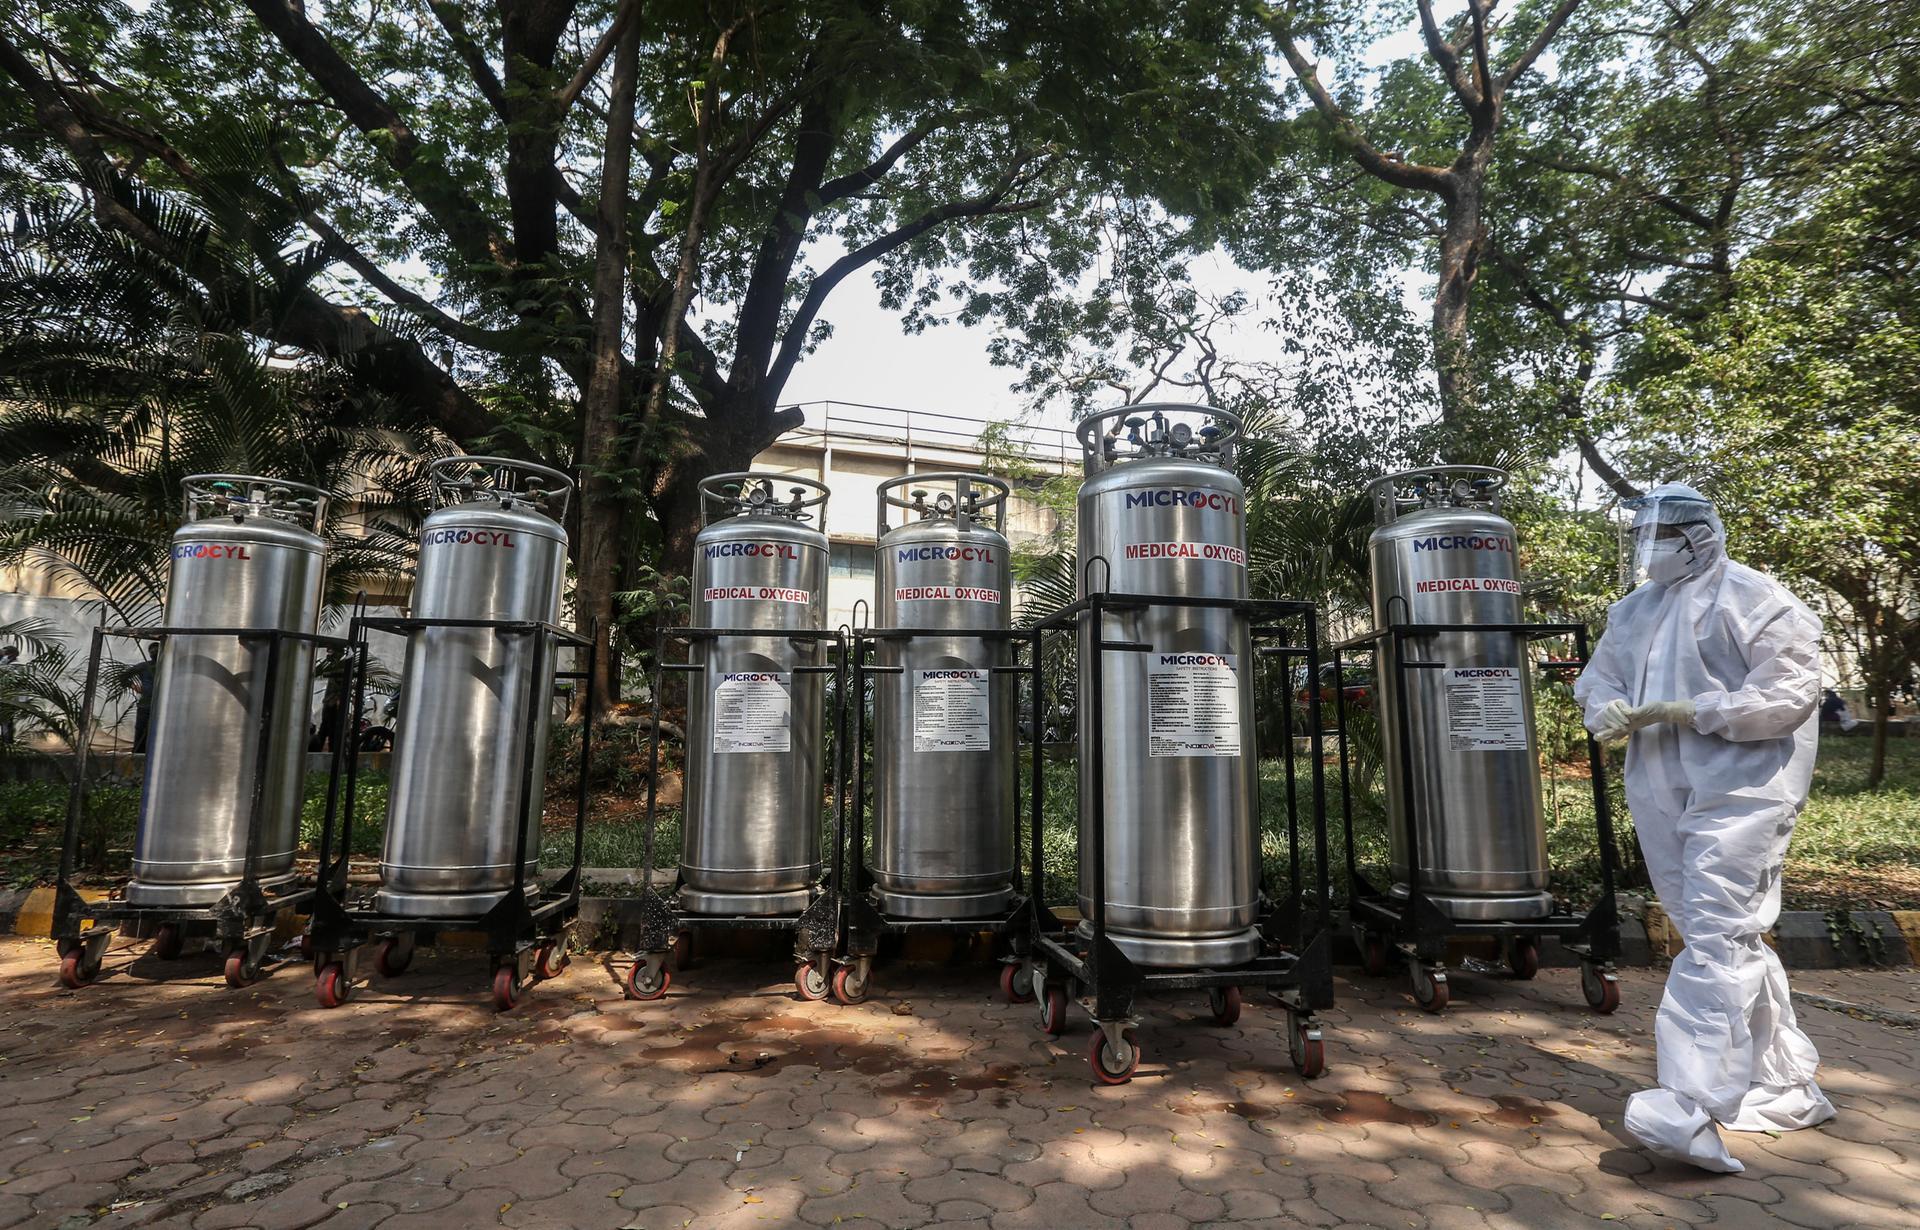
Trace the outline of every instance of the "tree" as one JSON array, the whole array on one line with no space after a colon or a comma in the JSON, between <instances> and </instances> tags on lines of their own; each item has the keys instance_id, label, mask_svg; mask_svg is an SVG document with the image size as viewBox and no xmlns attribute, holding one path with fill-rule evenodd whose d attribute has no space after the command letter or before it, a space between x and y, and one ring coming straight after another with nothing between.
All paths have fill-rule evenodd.
<instances>
[{"instance_id":1,"label":"tree","mask_svg":"<svg viewBox=\"0 0 1920 1230\"><path fill-rule=\"evenodd\" d=\"M716 470L738 469L798 419L778 401L791 370L824 335L823 305L844 279L868 269L919 328L947 301L969 322L990 318L1006 304L1074 293L1103 198L1149 198L1186 217L1232 207L1264 167L1277 133L1252 10L1232 0L1114 0L1072 13L1003 2L640 3L628 0L510 0L479 10L435 0L376 5L252 0L105 8L70 1L27 9L13 0L0 46L1 105L22 165L87 192L106 222L221 296L244 294L155 233L144 202L157 198L243 219L292 220L317 248L328 277L249 331L335 362L371 391L417 410L457 443L581 467L574 559L582 616L609 614L610 596L659 556L669 570L685 569L697 523L697 480ZM234 227L271 260L279 229ZM260 139L235 157L237 126ZM637 175L618 173L630 147Z\"/></svg>"},{"instance_id":2,"label":"tree","mask_svg":"<svg viewBox=\"0 0 1920 1230\"><path fill-rule=\"evenodd\" d=\"M1418 202L1394 203L1434 239L1437 276L1430 335L1441 418L1456 453L1473 430L1482 401L1478 391L1470 327L1471 293L1485 255L1487 187L1508 94L1545 51L1581 1L1560 0L1547 12L1522 7L1511 29L1493 16L1498 0L1466 0L1466 11L1442 29L1430 0L1416 0L1426 50L1455 111L1444 120L1429 78L1411 79L1405 65L1387 74L1383 93L1417 95L1422 102L1417 121L1384 145L1359 122L1352 101L1340 101L1303 48L1303 41L1336 39L1355 25L1356 15L1343 5L1308 6L1288 4L1273 11L1272 36L1332 143L1346 152L1366 175L1394 189L1431 198L1439 210L1435 218Z\"/></svg>"}]
</instances>

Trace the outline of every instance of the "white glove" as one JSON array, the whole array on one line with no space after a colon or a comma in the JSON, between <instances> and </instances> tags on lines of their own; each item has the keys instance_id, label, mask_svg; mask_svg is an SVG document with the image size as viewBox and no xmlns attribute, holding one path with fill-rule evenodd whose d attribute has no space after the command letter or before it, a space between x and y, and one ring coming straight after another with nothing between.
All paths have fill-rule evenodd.
<instances>
[{"instance_id":1,"label":"white glove","mask_svg":"<svg viewBox=\"0 0 1920 1230\"><path fill-rule=\"evenodd\" d=\"M1628 720L1631 730L1637 730L1660 723L1669 723L1691 727L1696 712L1694 701L1683 700L1652 702L1632 708Z\"/></svg>"},{"instance_id":2,"label":"white glove","mask_svg":"<svg viewBox=\"0 0 1920 1230\"><path fill-rule=\"evenodd\" d=\"M1633 710L1623 699L1613 699L1604 706L1597 718L1593 733L1600 743L1608 745L1626 739L1633 729L1631 722Z\"/></svg>"}]
</instances>

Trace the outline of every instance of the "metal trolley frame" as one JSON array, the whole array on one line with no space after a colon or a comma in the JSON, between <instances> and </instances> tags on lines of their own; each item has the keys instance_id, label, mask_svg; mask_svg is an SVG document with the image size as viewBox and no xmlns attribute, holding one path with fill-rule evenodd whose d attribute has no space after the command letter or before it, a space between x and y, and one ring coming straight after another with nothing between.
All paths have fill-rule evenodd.
<instances>
[{"instance_id":1,"label":"metal trolley frame","mask_svg":"<svg viewBox=\"0 0 1920 1230\"><path fill-rule=\"evenodd\" d=\"M1037 697L1041 686L1038 635L1030 630L874 629L857 627L852 634L852 687L849 699L855 713L847 875L845 957L843 970L835 973L834 994L843 1004L863 1001L870 991L871 968L885 934L947 934L971 936L987 932L1008 938L1013 955L1001 965L1001 988L1013 1003L1031 999L1026 966L1033 916L1026 876L1020 864L1021 842L1015 837L1014 897L1008 907L999 913L967 918L907 918L885 915L868 895L875 884L866 863L866 786L864 768L866 739L866 686L869 676L897 675L905 668L867 664L867 651L886 641L906 641L921 637L999 641L1030 646L1030 664L988 667L992 674L1029 677ZM1035 756L1028 794L1031 825L1037 833L1041 814L1040 758Z\"/></svg>"},{"instance_id":2,"label":"metal trolley frame","mask_svg":"<svg viewBox=\"0 0 1920 1230\"><path fill-rule=\"evenodd\" d=\"M285 641L302 641L321 648L347 648L348 640L282 629L216 627L95 627L83 689L81 726L76 740L74 775L65 823L51 929L61 961L61 980L76 990L98 976L110 940L117 931L128 927L139 938L153 937L153 953L165 961L179 956L191 933L210 930L225 951L224 973L230 988L249 986L264 970L278 914L305 905L316 893L312 883L297 877L288 888L270 894L261 887L256 873L271 747L269 737ZM119 899L88 903L72 885L88 781L86 764L95 727L94 713L104 641L109 637L160 643L175 635L234 638L242 642L265 641L268 647L263 691L256 723L257 743L243 868L239 883L211 906L143 905Z\"/></svg>"},{"instance_id":3,"label":"metal trolley frame","mask_svg":"<svg viewBox=\"0 0 1920 1230\"><path fill-rule=\"evenodd\" d=\"M656 636L655 668L652 677L652 724L649 739L649 775L638 927L640 934L626 984L626 997L646 1001L663 999L673 979L665 964L670 954L683 969L691 951L690 933L702 930L793 932L795 939L795 989L804 1000L824 1001L834 988L833 953L839 945L843 880L846 742L845 718L848 635L843 629L775 630L745 628L685 627L660 630ZM837 704L831 717L834 732L831 855L825 878L804 910L790 915L703 914L685 911L678 906L678 872L672 887L663 893L654 889L661 702L666 673L689 675L705 671L704 663L667 660L667 642L684 642L690 654L695 645L732 637L829 643L831 661L828 665L795 667L793 673L831 675L836 681Z\"/></svg>"},{"instance_id":4,"label":"metal trolley frame","mask_svg":"<svg viewBox=\"0 0 1920 1230\"><path fill-rule=\"evenodd\" d=\"M356 616L351 623L354 658L352 729L357 729L365 704L368 631L405 635L423 628L487 629L497 637L532 636L535 640L527 714L529 730L537 726L538 706L552 704L552 679L582 679L585 688L571 860L563 875L530 898L526 881L527 812L534 797L535 746L530 738L521 752L519 791L522 822L517 828L512 885L492 908L477 918L406 917L374 909L370 899L350 896L349 880L359 754L358 739L335 749L320 848L321 873L308 936L314 966L316 998L324 1008L343 1005L361 974L361 949L378 941L375 967L384 976L395 977L405 972L419 944L431 944L442 933L482 934L492 966L491 985L495 1006L503 1012L515 1006L529 981L557 977L569 964L568 943L581 898L580 872L590 775L597 638L591 630L585 637L546 621ZM582 670L550 672L548 656L564 643L585 651ZM339 801L344 779L345 803Z\"/></svg>"},{"instance_id":5,"label":"metal trolley frame","mask_svg":"<svg viewBox=\"0 0 1920 1230\"><path fill-rule=\"evenodd\" d=\"M1135 996L1144 993L1206 989L1216 1023L1231 1025L1240 1015L1240 987L1269 987L1288 1014L1289 1055L1302 1076L1314 1077L1326 1070L1322 1034L1313 1012L1333 1005L1329 851L1326 826L1322 726L1318 691L1309 689L1307 709L1316 900L1309 905L1302 876L1300 819L1295 798L1293 706L1286 706L1289 878L1287 899L1276 902L1262 872L1259 928L1267 950L1243 966L1152 972L1135 965L1108 937L1106 922L1106 822L1104 789L1079 804L1090 808L1093 869L1091 935L1082 939L1044 902L1044 850L1039 822L1032 833L1032 985L1037 994L1042 1031L1056 1037L1065 1027L1067 994L1086 1000L1097 1030L1089 1060L1097 1081L1114 1085L1130 1079L1142 1053L1133 1035ZM1081 701L1101 713L1104 654L1151 652L1149 644L1105 638L1104 613L1155 607L1227 609L1250 617L1256 659L1304 660L1310 680L1319 678L1318 617L1311 603L1102 592L1089 595L1037 624L1036 635L1078 631L1083 619L1092 621L1093 669L1083 672ZM1105 750L1099 741L1078 753L1091 758L1091 778L1104 782ZM1035 809L1041 800L1040 744L1035 742ZM1291 636L1287 624L1296 624L1301 643L1259 644ZM1256 828L1265 835L1264 808L1255 796ZM1035 712L1043 709L1042 681L1036 676ZM1251 734L1256 765L1259 760L1258 723Z\"/></svg>"},{"instance_id":6,"label":"metal trolley frame","mask_svg":"<svg viewBox=\"0 0 1920 1230\"><path fill-rule=\"evenodd\" d=\"M1540 936L1552 935L1580 959L1582 992L1590 1008L1605 1015L1620 1004L1615 964L1620 952L1620 928L1616 894L1617 855L1602 753L1591 736L1587 740L1601 863L1602 889L1599 901L1583 916L1557 910L1543 918L1523 920L1457 920L1421 890L1421 865L1425 857L1411 805L1400 819L1408 857L1406 900L1376 888L1359 870L1355 854L1349 772L1347 707L1344 689L1338 683L1339 761L1351 924L1368 974L1383 975L1390 964L1389 944L1407 961L1415 1000L1428 1012L1444 1011L1450 999L1445 964L1446 942L1455 937L1492 937L1500 941L1514 976L1530 980L1538 970ZM1587 628L1581 623L1447 624L1397 624L1350 639L1333 648L1334 677L1339 681L1344 653L1389 654L1388 668L1403 676L1400 695L1405 696L1404 677L1410 671L1445 669L1445 662L1408 659L1407 641L1444 633L1513 634L1529 642L1571 636L1575 647L1574 658L1545 660L1537 665L1546 670L1578 670L1588 659ZM1397 705L1397 764L1387 768L1401 775L1402 797L1412 800L1415 777L1408 706Z\"/></svg>"}]
</instances>

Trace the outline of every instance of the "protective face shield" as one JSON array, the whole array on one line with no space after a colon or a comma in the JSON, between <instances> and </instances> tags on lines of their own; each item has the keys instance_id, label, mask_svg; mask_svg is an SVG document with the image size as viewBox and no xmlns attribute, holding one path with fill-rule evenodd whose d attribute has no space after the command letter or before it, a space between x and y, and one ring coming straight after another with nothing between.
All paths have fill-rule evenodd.
<instances>
[{"instance_id":1,"label":"protective face shield","mask_svg":"<svg viewBox=\"0 0 1920 1230\"><path fill-rule=\"evenodd\" d=\"M1635 515L1632 527L1635 573L1656 584L1670 584L1701 572L1719 556L1724 543L1724 529L1710 501L1691 488L1680 484L1661 484L1643 496L1623 502Z\"/></svg>"}]
</instances>

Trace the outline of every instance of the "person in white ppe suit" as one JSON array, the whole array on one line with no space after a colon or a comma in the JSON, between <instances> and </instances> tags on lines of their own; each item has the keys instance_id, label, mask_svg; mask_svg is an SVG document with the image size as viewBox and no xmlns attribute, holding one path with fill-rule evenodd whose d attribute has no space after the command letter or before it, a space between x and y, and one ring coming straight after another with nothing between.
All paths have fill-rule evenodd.
<instances>
[{"instance_id":1,"label":"person in white ppe suit","mask_svg":"<svg viewBox=\"0 0 1920 1230\"><path fill-rule=\"evenodd\" d=\"M1740 1172L1717 1130L1778 1131L1816 1126L1836 1113L1815 1081L1818 1053L1796 1022L1784 969L1763 938L1780 912L1782 868L1792 830L1808 795L1816 748L1821 679L1818 659L1819 619L1777 581L1726 557L1724 530L1712 504L1690 487L1666 483L1633 502L1636 563L1648 579L1610 610L1608 626L1575 688L1589 730L1604 742L1629 738L1624 787L1653 886L1687 947L1674 961L1655 1023L1659 1087L1632 1095L1625 1120L1626 1131L1654 1152L1713 1171Z\"/></svg>"}]
</instances>

